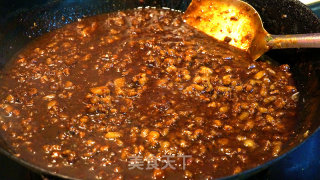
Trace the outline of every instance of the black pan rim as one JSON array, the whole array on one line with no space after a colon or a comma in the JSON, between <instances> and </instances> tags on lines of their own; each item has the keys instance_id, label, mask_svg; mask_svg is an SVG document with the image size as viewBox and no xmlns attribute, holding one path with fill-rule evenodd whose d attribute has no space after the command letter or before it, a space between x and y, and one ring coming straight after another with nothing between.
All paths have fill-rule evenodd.
<instances>
[{"instance_id":1,"label":"black pan rim","mask_svg":"<svg viewBox=\"0 0 320 180\"><path fill-rule=\"evenodd\" d=\"M223 177L217 179L223 180L230 179L242 179L245 177L249 177L249 176L259 172L269 167L274 163L282 159L288 154L296 150L297 149L317 133L320 133L320 127L317 127L312 133L305 138L300 141L299 143L290 149L286 151L281 153L281 155L255 167L250 169L248 169L237 174ZM38 166L28 162L23 159L16 156L12 153L0 147L0 153L6 156L25 167L43 175L47 175L54 176L59 178L75 180L79 180L78 179L70 176L55 172L49 170ZM300 6L302 10L309 13L309 16L314 16L315 20L316 18L318 23L320 24L320 19L305 5L301 2L297 0L288 0L288 2L292 2Z\"/></svg>"}]
</instances>

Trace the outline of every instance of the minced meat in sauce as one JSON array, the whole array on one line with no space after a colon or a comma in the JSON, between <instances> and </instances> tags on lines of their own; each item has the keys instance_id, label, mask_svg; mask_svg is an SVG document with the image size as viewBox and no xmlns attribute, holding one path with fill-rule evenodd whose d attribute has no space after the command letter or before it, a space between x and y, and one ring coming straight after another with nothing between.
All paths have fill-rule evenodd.
<instances>
[{"instance_id":1,"label":"minced meat in sauce","mask_svg":"<svg viewBox=\"0 0 320 180\"><path fill-rule=\"evenodd\" d=\"M156 178L179 179L209 179L235 174L263 163L279 155L282 147L294 133L296 108L295 96L297 92L288 65L275 66L264 62L254 62L244 53L197 31L183 22L180 12L164 9L144 8L117 12L86 18L44 35L25 47L3 71L1 79L1 108L0 132L19 158L48 170L77 178L90 179L145 179Z\"/></svg>"}]
</instances>

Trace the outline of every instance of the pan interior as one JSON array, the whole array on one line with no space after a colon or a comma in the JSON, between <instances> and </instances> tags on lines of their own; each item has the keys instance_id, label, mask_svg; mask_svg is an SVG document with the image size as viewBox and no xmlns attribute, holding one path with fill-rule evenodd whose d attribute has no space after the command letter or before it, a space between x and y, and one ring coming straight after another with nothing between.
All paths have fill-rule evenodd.
<instances>
[{"instance_id":1,"label":"pan interior","mask_svg":"<svg viewBox=\"0 0 320 180\"><path fill-rule=\"evenodd\" d=\"M63 26L64 25L76 21L81 18L98 14L120 10L136 8L142 6L168 7L174 9L185 11L191 1L163 0L159 0L155 1L151 0L129 0L125 1L109 0L106 1L98 0L76 1L64 0L56 1L30 1L24 5L20 1L16 1L17 7L1 13L0 28L0 67L4 67L13 56L22 48L34 39L45 33ZM290 50L275 50L268 53L266 57L269 57L280 64L288 63L292 69L293 75L300 93L299 100L299 124L296 128L296 134L286 146L282 153L284 154L299 144L318 129L320 125L320 121L316 114L320 109L320 82L318 74L320 74L320 58L317 54L317 49L292 49ZM298 1L290 0L283 1L279 0L262 1L248 0L248 3L252 5L262 16L267 31L273 34L305 33L320 32L320 20ZM0 138L0 146L5 152L10 154L14 153L10 149L6 144L4 140Z\"/></svg>"}]
</instances>

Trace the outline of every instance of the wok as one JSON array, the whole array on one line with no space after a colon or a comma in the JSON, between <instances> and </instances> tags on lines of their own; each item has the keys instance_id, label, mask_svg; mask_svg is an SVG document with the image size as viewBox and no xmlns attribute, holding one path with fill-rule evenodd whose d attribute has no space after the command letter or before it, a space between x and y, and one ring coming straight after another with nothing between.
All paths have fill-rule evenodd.
<instances>
[{"instance_id":1,"label":"wok","mask_svg":"<svg viewBox=\"0 0 320 180\"><path fill-rule=\"evenodd\" d=\"M82 17L143 6L167 7L184 11L188 6L191 0L84 0L28 0L30 1L0 2L0 68L4 67L14 54L35 38L49 31L59 28L66 24L73 22ZM243 179L268 167L294 150L313 134L320 130L320 117L317 112L320 112L320 60L319 49L289 49L287 50L274 50L269 52L265 55L280 64L286 63L290 65L297 88L300 93L298 109L298 124L295 128L295 133L285 145L279 157L257 167L222 179ZM267 31L274 34L284 34L311 33L320 32L320 20L306 7L301 3L296 0L245 0L250 4L258 11L261 16ZM44 174L65 178L73 178L62 174L37 167L34 165L14 156L15 152L6 144L6 140L1 136L2 132L0 130L0 152L14 160L35 171Z\"/></svg>"}]
</instances>

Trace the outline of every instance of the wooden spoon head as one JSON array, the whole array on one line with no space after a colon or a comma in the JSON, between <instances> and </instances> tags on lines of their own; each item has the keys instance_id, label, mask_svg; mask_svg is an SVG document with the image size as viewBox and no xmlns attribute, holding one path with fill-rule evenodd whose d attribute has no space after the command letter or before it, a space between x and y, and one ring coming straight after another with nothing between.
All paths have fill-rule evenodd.
<instances>
[{"instance_id":1,"label":"wooden spoon head","mask_svg":"<svg viewBox=\"0 0 320 180\"><path fill-rule=\"evenodd\" d=\"M192 1L183 17L186 23L207 34L221 41L228 43L233 46L245 51L249 53L253 60L258 58L269 49L266 44L266 38L268 34L263 27L260 16L252 6L240 0L192 0Z\"/></svg>"}]
</instances>

